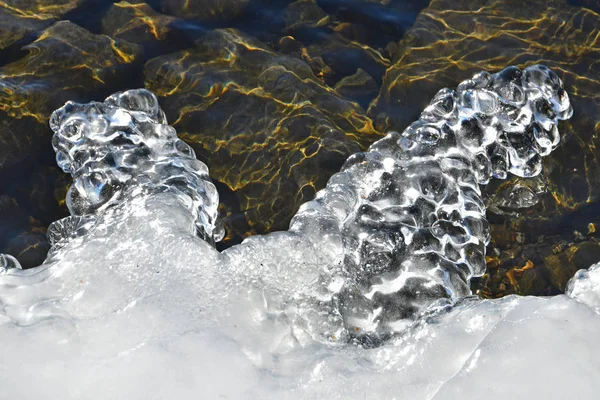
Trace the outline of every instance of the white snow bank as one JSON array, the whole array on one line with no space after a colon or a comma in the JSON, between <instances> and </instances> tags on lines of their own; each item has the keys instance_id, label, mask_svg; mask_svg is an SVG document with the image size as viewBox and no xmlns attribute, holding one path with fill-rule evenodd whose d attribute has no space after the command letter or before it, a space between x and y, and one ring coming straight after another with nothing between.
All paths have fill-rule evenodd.
<instances>
[{"instance_id":1,"label":"white snow bank","mask_svg":"<svg viewBox=\"0 0 600 400\"><path fill-rule=\"evenodd\" d=\"M595 308L598 303L597 266L587 274L580 273L570 288L577 301L567 296L541 298L513 296L493 301L468 298L453 308L441 305L414 324L404 335L383 346L370 350L346 344L335 336L343 331L341 321L327 317L328 307L307 306L301 294L310 293L322 260L307 246L294 245L289 233L272 235L272 249L263 253L248 251L249 257L239 258L232 252L222 255L194 235L193 220L176 199L165 193L118 207L104 216L111 221L64 248L60 261L27 271L12 269L0 277L0 338L0 398L5 399L221 399L420 399L495 398L531 399L594 398L600 390L600 350L595 342L600 329L600 318L585 301ZM237 254L253 244L244 243ZM324 335L314 335L326 327ZM322 324L317 330L310 324Z\"/></svg>"}]
</instances>

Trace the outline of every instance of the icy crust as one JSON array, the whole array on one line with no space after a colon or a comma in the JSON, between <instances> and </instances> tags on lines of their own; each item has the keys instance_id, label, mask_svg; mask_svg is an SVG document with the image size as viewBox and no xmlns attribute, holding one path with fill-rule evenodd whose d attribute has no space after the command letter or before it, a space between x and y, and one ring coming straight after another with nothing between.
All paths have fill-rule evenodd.
<instances>
[{"instance_id":1,"label":"icy crust","mask_svg":"<svg viewBox=\"0 0 600 400\"><path fill-rule=\"evenodd\" d=\"M194 216L200 236L209 241L219 241L225 232L217 223L218 194L208 175L208 167L196 158L193 149L177 137L176 131L168 125L165 116L153 94L143 89L110 95L103 103L95 102L84 104L69 102L51 115L50 126L54 133L52 142L58 166L74 178L66 198L67 205L72 216L52 224L49 230L49 238L55 249L63 245L66 240L79 236L87 230L95 214L127 198L141 194L169 191L178 194Z\"/></svg>"},{"instance_id":2,"label":"icy crust","mask_svg":"<svg viewBox=\"0 0 600 400\"><path fill-rule=\"evenodd\" d=\"M372 145L367 152L353 155L314 200L303 205L291 223L291 231L300 232L319 242L325 234L343 243L343 274L346 279L338 298L348 331L359 335L382 336L399 331L434 300L445 297L457 299L470 294L469 279L484 274L485 247L491 238L479 186L494 178L504 179L510 173L530 178L540 173L542 156L549 154L559 143L558 120L570 118L573 111L558 75L543 65L534 65L521 70L513 66L495 74L481 72L459 84L456 90L441 89L418 119L402 133L393 132Z\"/></svg>"}]
</instances>

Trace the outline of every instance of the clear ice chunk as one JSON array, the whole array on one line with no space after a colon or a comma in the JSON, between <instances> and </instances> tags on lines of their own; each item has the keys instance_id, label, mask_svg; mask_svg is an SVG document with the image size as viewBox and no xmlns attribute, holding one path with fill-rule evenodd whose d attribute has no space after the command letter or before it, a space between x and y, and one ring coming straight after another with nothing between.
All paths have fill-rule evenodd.
<instances>
[{"instance_id":1,"label":"clear ice chunk","mask_svg":"<svg viewBox=\"0 0 600 400\"><path fill-rule=\"evenodd\" d=\"M484 274L485 247L491 237L479 186L494 178L506 178L509 172L527 178L540 174L542 156L547 155L559 143L558 120L570 117L572 110L558 76L545 66L535 65L522 70L510 67L495 74L482 72L459 84L456 90L444 89L439 91L417 120L402 133L392 132L372 145L368 151L351 156L314 200L303 205L291 222L289 231L297 241L308 241L314 250L324 256L319 281L336 290L327 290L317 296L340 315L347 335L368 346L375 345L399 332L431 304L440 299L456 300L470 295L470 278ZM225 232L217 220L218 194L205 164L196 159L192 148L178 138L174 129L169 126L155 96L147 90L138 89L112 95L101 103L80 104L69 102L52 114L53 145L59 166L72 175L74 181L67 194L67 205L72 215L51 225L48 234L53 247L52 257L73 238L84 236L97 222L96 218L111 208L136 197L162 193L174 194L190 212L199 235L210 243L221 239ZM275 235L251 241L258 252Z\"/></svg>"},{"instance_id":2,"label":"clear ice chunk","mask_svg":"<svg viewBox=\"0 0 600 400\"><path fill-rule=\"evenodd\" d=\"M87 218L100 210L115 204L128 196L167 191L178 193L194 215L200 236L209 241L220 241L225 233L217 221L218 194L208 175L208 168L196 158L193 149L177 137L175 130L169 126L155 96L144 88L111 95L103 103L95 102L84 104L69 102L52 114L50 124L54 134L52 141L58 165L73 176L73 182L67 194L67 205L72 215ZM51 240L55 241L58 234L67 224L72 232L72 224L80 223L82 219L66 221L51 231Z\"/></svg>"},{"instance_id":3,"label":"clear ice chunk","mask_svg":"<svg viewBox=\"0 0 600 400\"><path fill-rule=\"evenodd\" d=\"M345 281L338 294L347 331L358 338L386 336L397 331L403 320L416 317L433 302L440 298L455 300L470 295L469 279L484 274L485 247L491 238L479 187L493 177L503 179L510 173L523 177L533 177L541 172L541 157L550 153L559 143L558 120L571 117L572 110L558 76L545 66L535 65L522 70L512 66L495 74L483 72L459 84L456 90L444 89L439 91L419 119L401 133L393 132L375 143L364 153L353 155L314 200L303 205L292 221L290 230L304 234L316 243L323 236L314 220L322 219L329 236L340 235L344 246L343 268ZM524 199L518 203L525 206L528 200Z\"/></svg>"}]
</instances>

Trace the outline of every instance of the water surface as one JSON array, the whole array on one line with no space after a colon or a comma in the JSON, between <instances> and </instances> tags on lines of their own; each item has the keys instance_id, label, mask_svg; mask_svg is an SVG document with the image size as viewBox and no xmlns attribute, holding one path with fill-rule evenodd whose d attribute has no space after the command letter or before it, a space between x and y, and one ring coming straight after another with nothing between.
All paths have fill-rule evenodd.
<instances>
[{"instance_id":1,"label":"water surface","mask_svg":"<svg viewBox=\"0 0 600 400\"><path fill-rule=\"evenodd\" d=\"M484 298L511 294L558 294L575 271L600 260L598 240L600 171L596 146L600 129L600 5L593 0L507 1L478 0L388 1L297 1L213 0L184 2L176 0L141 2L14 0L0 3L0 252L14 254L26 268L41 264L49 247L44 234L49 223L68 214L63 200L69 180L56 166L47 121L51 112L68 100L101 100L113 92L144 86L157 94L171 124L210 168L212 178L219 190L227 235L220 249L239 242L250 235L285 229L298 206L313 197L350 154L361 150L390 130L404 130L442 86L453 86L480 70L498 71L508 65L546 64L561 76L574 106L574 117L561 126L562 143L546 160L543 174L533 179L510 178L485 188L494 237L488 249L488 273L473 286Z\"/></svg>"}]
</instances>

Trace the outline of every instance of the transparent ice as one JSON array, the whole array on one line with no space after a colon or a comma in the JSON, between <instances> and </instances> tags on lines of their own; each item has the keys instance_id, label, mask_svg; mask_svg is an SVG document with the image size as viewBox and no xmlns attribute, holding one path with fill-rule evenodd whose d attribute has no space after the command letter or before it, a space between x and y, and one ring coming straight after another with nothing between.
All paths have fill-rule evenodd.
<instances>
[{"instance_id":1,"label":"transparent ice","mask_svg":"<svg viewBox=\"0 0 600 400\"><path fill-rule=\"evenodd\" d=\"M541 158L558 145L557 120L570 117L572 110L559 78L545 66L534 66L521 70L511 67L493 75L483 72L460 84L456 90L441 89L417 121L401 133L391 132L364 153L353 155L315 199L300 208L288 231L253 237L219 254L213 246L224 234L217 220L218 195L205 166L167 124L154 95L142 89L115 94L102 103L68 104L55 112L51 120L58 165L74 177L66 200L72 215L51 225L48 234L53 246L44 265L23 271L12 256L0 255L0 398L133 399L177 398L190 399L353 399L560 398L592 398L600 389L600 352L594 342L600 330L600 266L579 272L570 283L567 296L544 298L510 296L499 300L479 300L469 293L469 279L484 273L484 250L490 235L479 187L493 177L504 179L510 173L530 178L541 171Z\"/></svg>"}]
</instances>

